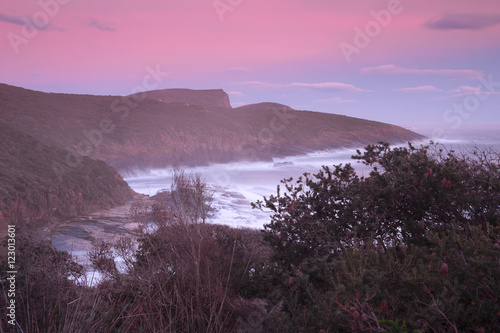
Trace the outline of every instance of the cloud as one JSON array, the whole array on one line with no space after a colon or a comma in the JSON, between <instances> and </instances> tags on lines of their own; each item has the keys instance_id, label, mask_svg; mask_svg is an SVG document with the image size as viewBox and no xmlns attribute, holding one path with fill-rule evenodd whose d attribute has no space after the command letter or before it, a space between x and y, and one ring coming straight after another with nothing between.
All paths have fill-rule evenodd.
<instances>
[{"instance_id":1,"label":"cloud","mask_svg":"<svg viewBox=\"0 0 500 333\"><path fill-rule=\"evenodd\" d=\"M461 86L459 87L448 91L447 93L451 93L453 95L448 95L440 97L435 98L435 100L448 99L453 98L464 97L472 95L479 96L485 96L500 95L500 92L494 91L486 91L481 89L481 86L471 87L473 86Z\"/></svg>"},{"instance_id":2,"label":"cloud","mask_svg":"<svg viewBox=\"0 0 500 333\"><path fill-rule=\"evenodd\" d=\"M259 81L245 81L243 82L235 82L234 84L240 85L244 85L253 87L258 88L277 88L284 87L285 85L277 83L271 83Z\"/></svg>"},{"instance_id":3,"label":"cloud","mask_svg":"<svg viewBox=\"0 0 500 333\"><path fill-rule=\"evenodd\" d=\"M87 26L98 29L98 30L106 32L112 32L116 31L116 27L112 24L110 24L104 23L94 18L90 18L87 23Z\"/></svg>"},{"instance_id":4,"label":"cloud","mask_svg":"<svg viewBox=\"0 0 500 333\"><path fill-rule=\"evenodd\" d=\"M21 17L17 16L13 16L0 13L0 21L1 21L18 25L23 26L34 26L37 30L42 31L54 30L58 30L60 31L61 29L54 28L50 23L40 22L39 22L35 20L31 17L23 16Z\"/></svg>"},{"instance_id":5,"label":"cloud","mask_svg":"<svg viewBox=\"0 0 500 333\"><path fill-rule=\"evenodd\" d=\"M454 14L450 14L442 16L441 17L432 19L423 24L424 26L430 29L437 30L454 30L458 29L465 30L482 30L491 27L500 23L500 13L458 13Z\"/></svg>"},{"instance_id":6,"label":"cloud","mask_svg":"<svg viewBox=\"0 0 500 333\"><path fill-rule=\"evenodd\" d=\"M484 76L482 72L475 70L465 70L443 69L412 69L400 67L395 65L390 64L388 65L383 65L376 67L368 67L360 69L361 73L372 73L395 74L405 74L428 75L440 75L445 76L460 77L473 80L474 79L478 79Z\"/></svg>"},{"instance_id":7,"label":"cloud","mask_svg":"<svg viewBox=\"0 0 500 333\"><path fill-rule=\"evenodd\" d=\"M235 91L228 92L229 95L234 96L240 97L244 95L242 92L236 91Z\"/></svg>"},{"instance_id":8,"label":"cloud","mask_svg":"<svg viewBox=\"0 0 500 333\"><path fill-rule=\"evenodd\" d=\"M354 85L344 83L336 82L326 82L322 83L293 83L288 86L294 87L312 89L320 90L339 91L344 91L365 92L373 92L370 90L364 90L354 86Z\"/></svg>"},{"instance_id":9,"label":"cloud","mask_svg":"<svg viewBox=\"0 0 500 333\"><path fill-rule=\"evenodd\" d=\"M454 93L472 93L481 91L481 89L478 85L478 87L466 86L460 86L459 88L450 90L447 92Z\"/></svg>"},{"instance_id":10,"label":"cloud","mask_svg":"<svg viewBox=\"0 0 500 333\"><path fill-rule=\"evenodd\" d=\"M0 21L11 23L19 25L23 25L26 23L23 21L23 17L12 16L0 13Z\"/></svg>"},{"instance_id":11,"label":"cloud","mask_svg":"<svg viewBox=\"0 0 500 333\"><path fill-rule=\"evenodd\" d=\"M365 90L357 87L353 85L339 82L308 83L303 83L297 82L289 84L273 83L264 82L260 81L247 81L243 82L236 82L235 84L251 86L259 88L285 88L289 87L310 89L319 90L338 91L361 92L373 92L370 90Z\"/></svg>"},{"instance_id":12,"label":"cloud","mask_svg":"<svg viewBox=\"0 0 500 333\"><path fill-rule=\"evenodd\" d=\"M438 88L434 86L429 85L425 85L425 86L412 87L404 88L397 88L392 90L395 91L400 92L415 93L434 92L442 92L443 90Z\"/></svg>"},{"instance_id":13,"label":"cloud","mask_svg":"<svg viewBox=\"0 0 500 333\"><path fill-rule=\"evenodd\" d=\"M344 99L341 97L337 97L339 96L328 99L320 99L313 101L316 102L322 102L338 104L349 103L357 103L360 101L354 100L350 100Z\"/></svg>"}]
</instances>

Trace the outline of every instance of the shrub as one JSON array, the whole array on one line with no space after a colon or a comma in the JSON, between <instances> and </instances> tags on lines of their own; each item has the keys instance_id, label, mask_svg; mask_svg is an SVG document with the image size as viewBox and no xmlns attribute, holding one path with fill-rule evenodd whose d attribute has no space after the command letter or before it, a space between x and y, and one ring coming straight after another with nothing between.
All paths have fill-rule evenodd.
<instances>
[{"instance_id":1,"label":"shrub","mask_svg":"<svg viewBox=\"0 0 500 333\"><path fill-rule=\"evenodd\" d=\"M95 267L107 277L103 290L111 301L113 313L119 313L121 320L116 322L117 327L125 327L135 330L178 332L233 332L245 325L249 314L263 307L260 302L250 298L264 295L261 280L269 261L270 250L259 231L247 229L234 229L224 226L204 223L210 208L211 194L205 183L199 176L176 170L171 194L173 207L168 207L164 196L158 197L152 208L153 227L139 237L137 251L130 251L131 241L123 238L113 249L106 243L99 244L89 254ZM117 253L121 255L127 267L127 271L119 274L113 259Z\"/></svg>"},{"instance_id":2,"label":"shrub","mask_svg":"<svg viewBox=\"0 0 500 333\"><path fill-rule=\"evenodd\" d=\"M447 224L464 233L470 233L473 226L478 225L487 231L488 224L495 228L500 226L500 192L499 153L474 151L475 155L457 155L453 151L446 153L435 145L416 148L410 144L408 148L391 148L385 143L376 146L368 146L364 153L359 152L353 158L375 167L368 177L359 177L350 164L336 166L332 169L325 166L315 175L305 174L296 181L289 179L282 181L287 190L282 194L278 186L278 193L252 205L258 209L269 209L274 213L269 224L264 226L265 238L277 249L277 255L283 264L295 266L307 258L335 257L343 252L345 248L354 244L355 240L363 242L372 239L382 248L402 244L425 242L425 230L442 230Z\"/></svg>"},{"instance_id":3,"label":"shrub","mask_svg":"<svg viewBox=\"0 0 500 333\"><path fill-rule=\"evenodd\" d=\"M36 240L28 237L19 232L16 236L16 294L15 298L16 304L16 320L20 329L26 332L38 332L61 331L66 324L65 317L69 315L68 304L79 297L79 292L74 281L82 277L83 267L75 262L67 252L56 250L49 242ZM3 261L0 270L0 275L5 277L7 272L12 270L8 268L7 261ZM7 306L4 302L7 298L1 297L0 305L4 310ZM3 328L7 330L12 327L4 323ZM3 281L2 288L6 294L6 286Z\"/></svg>"},{"instance_id":4,"label":"shrub","mask_svg":"<svg viewBox=\"0 0 500 333\"><path fill-rule=\"evenodd\" d=\"M254 204L256 208L269 209L274 213L269 224L264 227L265 238L273 247L275 265L270 272L276 290L269 298L271 304L282 304L281 311L267 319L269 331L274 331L276 320L283 325L276 331L317 332L322 329L330 331L393 331L406 329L438 332L455 331L495 330L500 327L499 304L500 290L498 286L500 234L500 193L499 154L491 151L475 151L470 154L459 154L432 146L392 148L383 143L369 147L352 158L374 167L368 178L359 177L350 165L325 167L315 175L305 174L296 181L289 179L282 181L287 191L278 193Z\"/></svg>"}]
</instances>

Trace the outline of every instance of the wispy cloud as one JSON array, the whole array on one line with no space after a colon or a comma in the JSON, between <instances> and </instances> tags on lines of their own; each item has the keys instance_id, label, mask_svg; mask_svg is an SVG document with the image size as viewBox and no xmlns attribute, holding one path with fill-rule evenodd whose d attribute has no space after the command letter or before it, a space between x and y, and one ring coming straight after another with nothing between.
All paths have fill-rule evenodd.
<instances>
[{"instance_id":1,"label":"wispy cloud","mask_svg":"<svg viewBox=\"0 0 500 333\"><path fill-rule=\"evenodd\" d=\"M285 86L285 85L277 83L273 83L258 81L245 81L241 82L234 82L234 84L238 85L242 85L249 86L257 88L265 88L263 89L272 88L280 88Z\"/></svg>"},{"instance_id":2,"label":"wispy cloud","mask_svg":"<svg viewBox=\"0 0 500 333\"><path fill-rule=\"evenodd\" d=\"M435 98L433 99L437 100L454 98L470 96L470 95L481 96L485 96L500 95L500 92L496 91L488 91L482 90L480 86L475 87L471 86L460 86L459 88L449 90L446 92L452 95L447 95Z\"/></svg>"},{"instance_id":3,"label":"wispy cloud","mask_svg":"<svg viewBox=\"0 0 500 333\"><path fill-rule=\"evenodd\" d=\"M393 89L393 91L411 93L417 93L436 92L442 92L443 90L431 85L426 85L422 86L413 87L403 88L399 88Z\"/></svg>"},{"instance_id":4,"label":"wispy cloud","mask_svg":"<svg viewBox=\"0 0 500 333\"><path fill-rule=\"evenodd\" d=\"M232 96L240 97L244 95L242 92L236 91L232 91L227 93Z\"/></svg>"},{"instance_id":5,"label":"wispy cloud","mask_svg":"<svg viewBox=\"0 0 500 333\"><path fill-rule=\"evenodd\" d=\"M97 29L101 31L108 32L112 32L116 31L116 28L114 24L106 23L94 18L90 18L87 22L87 26Z\"/></svg>"},{"instance_id":6,"label":"wispy cloud","mask_svg":"<svg viewBox=\"0 0 500 333\"><path fill-rule=\"evenodd\" d=\"M424 26L430 29L439 30L453 30L457 29L466 30L482 30L496 25L500 23L500 13L456 13L441 16L430 20L425 23Z\"/></svg>"},{"instance_id":7,"label":"wispy cloud","mask_svg":"<svg viewBox=\"0 0 500 333\"><path fill-rule=\"evenodd\" d=\"M348 103L357 103L360 101L354 100L344 99L341 97L337 97L339 96L328 99L319 99L314 101L314 102L329 103L339 104Z\"/></svg>"},{"instance_id":8,"label":"wispy cloud","mask_svg":"<svg viewBox=\"0 0 500 333\"><path fill-rule=\"evenodd\" d=\"M481 88L479 87L465 86L461 86L458 88L449 90L448 92L453 93L462 93L469 94L481 91Z\"/></svg>"},{"instance_id":9,"label":"wispy cloud","mask_svg":"<svg viewBox=\"0 0 500 333\"><path fill-rule=\"evenodd\" d=\"M388 65L383 65L376 67L368 67L360 69L361 73L372 73L395 74L405 74L428 75L440 75L445 76L460 77L468 79L478 79L484 75L481 71L473 70L467 70L445 69L413 69L401 67L394 65L390 64Z\"/></svg>"},{"instance_id":10,"label":"wispy cloud","mask_svg":"<svg viewBox=\"0 0 500 333\"><path fill-rule=\"evenodd\" d=\"M338 91L342 91L363 92L373 92L370 90L365 90L357 87L353 85L344 83L336 82L325 82L321 83L293 83L288 86L294 87L321 90Z\"/></svg>"},{"instance_id":11,"label":"wispy cloud","mask_svg":"<svg viewBox=\"0 0 500 333\"><path fill-rule=\"evenodd\" d=\"M0 21L1 21L22 26L34 26L37 30L44 31L53 30L57 30L61 31L62 30L54 27L49 23L40 22L36 21L32 18L25 16L13 16L0 13Z\"/></svg>"},{"instance_id":12,"label":"wispy cloud","mask_svg":"<svg viewBox=\"0 0 500 333\"><path fill-rule=\"evenodd\" d=\"M318 90L335 91L361 92L373 92L370 90L365 90L357 87L351 84L336 82L309 83L296 82L288 84L277 83L273 83L258 81L247 81L243 82L235 82L235 84L242 85L252 86L258 88L298 88Z\"/></svg>"},{"instance_id":13,"label":"wispy cloud","mask_svg":"<svg viewBox=\"0 0 500 333\"><path fill-rule=\"evenodd\" d=\"M13 16L0 13L0 21L20 25L24 25L25 23L22 17Z\"/></svg>"}]
</instances>

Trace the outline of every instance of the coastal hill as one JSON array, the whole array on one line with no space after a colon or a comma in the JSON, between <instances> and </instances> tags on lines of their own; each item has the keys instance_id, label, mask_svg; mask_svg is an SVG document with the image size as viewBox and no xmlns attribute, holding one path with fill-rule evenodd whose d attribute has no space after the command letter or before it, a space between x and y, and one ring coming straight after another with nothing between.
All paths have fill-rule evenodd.
<instances>
[{"instance_id":1,"label":"coastal hill","mask_svg":"<svg viewBox=\"0 0 500 333\"><path fill-rule=\"evenodd\" d=\"M70 151L75 159L84 156L102 160L120 171L125 171L140 168L164 167L168 165L200 165L215 162L270 160L274 157L302 154L314 150L362 146L380 141L395 143L420 140L422 136L397 126L340 115L308 111L299 111L283 105L274 103L262 103L232 108L227 94L221 90L166 89L125 96L105 96L47 93L33 91L0 83L0 121L19 131L30 134L44 144Z\"/></svg>"},{"instance_id":2,"label":"coastal hill","mask_svg":"<svg viewBox=\"0 0 500 333\"><path fill-rule=\"evenodd\" d=\"M66 165L67 151L42 144L33 137L0 123L0 146L1 150L0 167L0 237L7 231L7 223L19 226L35 226L54 218L61 218L79 215L123 204L133 197L135 193L115 170L102 161L98 161L85 157L70 167Z\"/></svg>"}]
</instances>

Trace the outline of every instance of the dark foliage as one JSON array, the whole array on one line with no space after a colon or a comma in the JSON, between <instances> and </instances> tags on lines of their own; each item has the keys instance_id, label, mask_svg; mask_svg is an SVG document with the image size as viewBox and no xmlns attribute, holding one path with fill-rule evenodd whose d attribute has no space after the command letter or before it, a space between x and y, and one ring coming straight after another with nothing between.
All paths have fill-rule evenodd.
<instances>
[{"instance_id":1,"label":"dark foliage","mask_svg":"<svg viewBox=\"0 0 500 333\"><path fill-rule=\"evenodd\" d=\"M74 281L82 277L84 270L82 266L73 261L72 257L66 252L57 250L48 242L43 242L17 234L16 241L16 267L15 282L16 320L18 324L14 327L2 320L10 319L2 316L1 326L6 332L10 329L20 328L19 332L55 332L72 321L71 308L71 302L78 298L80 293L79 289L74 285ZM2 309L6 309L8 284L7 280L2 280L2 297L0 297L0 305ZM6 272L11 271L4 260L0 267L0 277L11 276Z\"/></svg>"},{"instance_id":2,"label":"dark foliage","mask_svg":"<svg viewBox=\"0 0 500 333\"><path fill-rule=\"evenodd\" d=\"M270 224L265 226L266 239L277 249L283 263L296 266L308 258L334 257L356 241L374 240L381 249L396 245L425 242L425 230L440 231L447 224L468 235L474 225L481 226L486 232L488 225L500 227L500 198L499 155L492 152L476 151L474 155L459 155L452 152L446 152L436 146L416 148L412 146L391 149L387 143L375 146L368 146L364 152L352 157L365 164L375 166L369 177L359 177L350 164L334 166L333 169L326 166L316 175L305 174L296 181L289 179L283 181L286 190L283 194L278 186L278 193L261 202L257 202L254 207L270 209L274 214Z\"/></svg>"},{"instance_id":3,"label":"dark foliage","mask_svg":"<svg viewBox=\"0 0 500 333\"><path fill-rule=\"evenodd\" d=\"M500 190L499 153L476 150L463 155L445 151L437 146L423 147L390 148L388 144L383 143L369 147L352 158L375 167L368 178L359 177L350 165L326 167L314 176L306 174L294 182L291 178L283 181L286 190L256 203L255 207L272 210L275 214L263 233L275 250L275 292L271 300L275 303L283 302L282 312L269 321L278 331L317 332L322 329L329 331L368 331L372 332L417 330L438 332L455 331L497 330L500 326L499 282L500 274Z\"/></svg>"}]
</instances>

